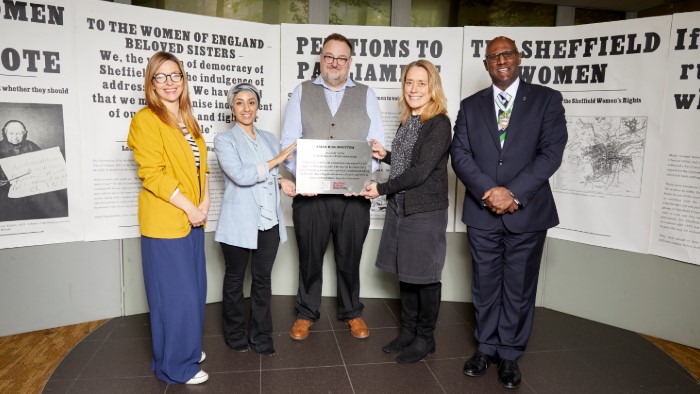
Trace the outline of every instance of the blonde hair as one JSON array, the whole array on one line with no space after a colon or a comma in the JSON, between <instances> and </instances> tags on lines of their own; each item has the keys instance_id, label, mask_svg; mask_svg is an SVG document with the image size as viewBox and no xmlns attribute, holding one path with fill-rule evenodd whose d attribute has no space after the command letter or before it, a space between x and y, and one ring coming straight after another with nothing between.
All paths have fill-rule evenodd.
<instances>
[{"instance_id":1,"label":"blonde hair","mask_svg":"<svg viewBox=\"0 0 700 394\"><path fill-rule=\"evenodd\" d=\"M189 89L187 76L178 58L174 55L167 52L161 51L156 53L150 58L146 67L145 80L145 93L147 106L156 114L161 121L175 128L179 129L178 122L167 109L155 91L153 78L159 68L167 61L171 61L177 64L180 71L183 75L182 84L183 89L179 99L179 109L180 115L184 123L188 130L194 138L201 138L201 130L192 112L192 106L189 94Z\"/></svg>"},{"instance_id":2,"label":"blonde hair","mask_svg":"<svg viewBox=\"0 0 700 394\"><path fill-rule=\"evenodd\" d=\"M430 61L423 59L415 61L405 66L402 72L401 79L402 90L405 83L407 72L414 67L420 67L427 71L428 77L428 88L431 99L424 108L420 116L421 124L440 114L447 114L446 99L444 92L442 88L441 79L440 75L436 67ZM412 110L405 100L405 96L402 92L398 105L402 108L400 117L400 121L403 125L410 118Z\"/></svg>"}]
</instances>

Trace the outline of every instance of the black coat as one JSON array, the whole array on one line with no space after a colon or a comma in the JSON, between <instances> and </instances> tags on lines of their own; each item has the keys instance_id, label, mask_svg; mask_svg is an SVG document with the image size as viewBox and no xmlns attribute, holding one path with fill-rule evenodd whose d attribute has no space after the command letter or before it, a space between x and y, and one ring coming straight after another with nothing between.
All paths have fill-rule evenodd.
<instances>
[{"instance_id":1,"label":"black coat","mask_svg":"<svg viewBox=\"0 0 700 394\"><path fill-rule=\"evenodd\" d=\"M411 164L403 173L396 178L377 185L377 190L380 195L390 195L401 191L405 191L405 202L404 209L406 215L445 209L449 206L447 164L452 136L450 119L445 115L437 115L423 124L418 133L417 139L412 150ZM391 165L391 152L388 152L382 161Z\"/></svg>"}]
</instances>

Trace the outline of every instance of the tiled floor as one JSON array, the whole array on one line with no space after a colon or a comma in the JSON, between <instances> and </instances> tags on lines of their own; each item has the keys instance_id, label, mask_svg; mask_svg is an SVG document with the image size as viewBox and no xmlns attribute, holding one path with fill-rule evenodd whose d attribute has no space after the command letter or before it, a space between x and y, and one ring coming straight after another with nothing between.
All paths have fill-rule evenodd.
<instances>
[{"instance_id":1,"label":"tiled floor","mask_svg":"<svg viewBox=\"0 0 700 394\"><path fill-rule=\"evenodd\" d=\"M462 372L464 362L474 351L472 305L467 303L442 302L436 334L437 351L425 360L411 365L399 365L394 360L395 355L384 354L380 348L398 334L399 300L364 299L364 317L371 331L369 339L359 340L352 337L345 324L335 319L335 298L324 298L321 318L312 328L311 335L304 342L289 339L289 329L294 320L294 296L273 296L273 313L277 355L269 357L251 353L239 353L226 347L221 334L221 304L207 305L203 345L208 357L201 365L210 375L209 381L199 386L167 385L157 380L149 369L151 353L148 314L112 319L76 346L58 366L45 387L47 393L364 393L487 393L508 391L498 386L495 367L481 378L466 377ZM535 325L526 354L519 362L523 375L523 384L516 392L537 393L700 393L700 385L681 367L663 352L635 333L538 307L535 316Z\"/></svg>"}]
</instances>

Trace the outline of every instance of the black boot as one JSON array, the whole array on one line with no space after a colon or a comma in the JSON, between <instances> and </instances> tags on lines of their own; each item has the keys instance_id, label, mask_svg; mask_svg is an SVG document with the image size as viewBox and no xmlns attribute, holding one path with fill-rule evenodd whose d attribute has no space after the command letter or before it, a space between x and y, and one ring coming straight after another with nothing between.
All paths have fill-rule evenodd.
<instances>
[{"instance_id":1,"label":"black boot","mask_svg":"<svg viewBox=\"0 0 700 394\"><path fill-rule=\"evenodd\" d=\"M418 286L404 282L400 282L401 316L400 320L401 330L400 335L382 348L383 351L387 353L401 352L406 347L411 344L415 337L416 333L416 328L418 316Z\"/></svg>"},{"instance_id":2,"label":"black boot","mask_svg":"<svg viewBox=\"0 0 700 394\"><path fill-rule=\"evenodd\" d=\"M437 320L440 305L441 295L441 282L421 286L418 291L419 305L418 321L416 328L416 336L410 346L406 347L396 359L397 362L402 364L409 363L414 363L435 352L436 347L434 337L434 331Z\"/></svg>"}]
</instances>

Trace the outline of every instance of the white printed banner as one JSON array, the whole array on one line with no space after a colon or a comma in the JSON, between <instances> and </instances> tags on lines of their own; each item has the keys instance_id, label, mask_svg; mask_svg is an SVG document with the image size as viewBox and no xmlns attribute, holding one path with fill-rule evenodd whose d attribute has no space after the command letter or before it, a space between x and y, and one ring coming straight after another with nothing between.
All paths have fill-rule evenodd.
<instances>
[{"instance_id":1,"label":"white printed banner","mask_svg":"<svg viewBox=\"0 0 700 394\"><path fill-rule=\"evenodd\" d=\"M36 4L24 2L3 2L0 26L0 46L2 50L0 58L0 125L3 129L0 149L0 248L7 248L84 240L84 233L81 206L81 130L78 117L74 23L76 7L72 1L53 1L48 4ZM52 160L53 164L39 162L41 157Z\"/></svg>"},{"instance_id":2,"label":"white printed banner","mask_svg":"<svg viewBox=\"0 0 700 394\"><path fill-rule=\"evenodd\" d=\"M144 80L145 67L150 56L160 50L171 52L182 62L187 75L195 115L200 124L209 152L211 206L207 231L215 231L223 192L223 179L213 149L214 136L230 129L234 124L230 108L226 102L228 87L240 82L250 82L260 89L261 99L256 126L264 130L276 131L279 123L279 68L279 26L185 14L140 7L136 13L134 7L97 1L81 3L76 23L81 81L80 92L83 138L85 148L84 175L86 186L86 227L88 240L134 237L139 235L137 216L137 198L141 186L133 156L126 144L131 117L145 105Z\"/></svg>"},{"instance_id":3,"label":"white printed banner","mask_svg":"<svg viewBox=\"0 0 700 394\"><path fill-rule=\"evenodd\" d=\"M459 101L491 84L482 62L487 41L498 35L513 37L524 54L520 74L525 81L553 87L563 93L569 136L562 166L551 181L562 223L548 233L552 237L612 248L657 255L700 264L700 143L694 125L700 124L700 76L697 58L700 41L700 12L590 25L547 28L501 27L432 28L306 25L270 25L172 12L100 1L61 0L44 3L6 2L2 5L0 73L0 126L4 127L0 143L0 248L86 240L115 239L138 236L137 197L141 187L133 157L126 144L131 117L145 105L143 77L149 56L161 49L178 55L187 73L194 110L208 144L212 203L208 231L215 230L224 184L213 150L213 137L232 128L233 120L225 98L228 87L239 82L251 82L263 93L256 126L279 135L281 122L289 95L298 84L319 75L319 55L323 39L334 31L348 36L353 44L351 78L372 87L379 100L388 149L398 126L401 70L406 63L423 58L432 61L440 70L452 122L456 118ZM448 230L465 231L461 218L464 189L450 171L450 202L457 212L449 217ZM378 199L372 205L372 228L382 228L386 200ZM292 224L290 199L283 202L287 223ZM380 182L389 175L385 165L375 176Z\"/></svg>"},{"instance_id":4,"label":"white printed banner","mask_svg":"<svg viewBox=\"0 0 700 394\"><path fill-rule=\"evenodd\" d=\"M663 78L649 78L664 68L667 54L670 16L610 23L550 28L490 28L466 27L464 33L464 66L462 84L463 95L467 96L490 85L490 79L482 63L487 41L496 36L505 35L514 39L523 56L520 72L522 80L558 89L563 95L569 138L561 167L551 180L561 224L548 232L551 237L624 250L646 253L651 219L649 214L653 200L657 151L656 142L660 131L661 118L658 110L662 105ZM460 185L460 199L464 196L464 187ZM461 217L461 205L456 216Z\"/></svg>"},{"instance_id":5,"label":"white printed banner","mask_svg":"<svg viewBox=\"0 0 700 394\"><path fill-rule=\"evenodd\" d=\"M662 131L659 140L658 174L656 184L650 242L650 253L695 264L700 264L700 135L697 130L700 122L700 12L674 14L671 31L668 61L665 84L666 88L662 97L663 103Z\"/></svg>"}]
</instances>

